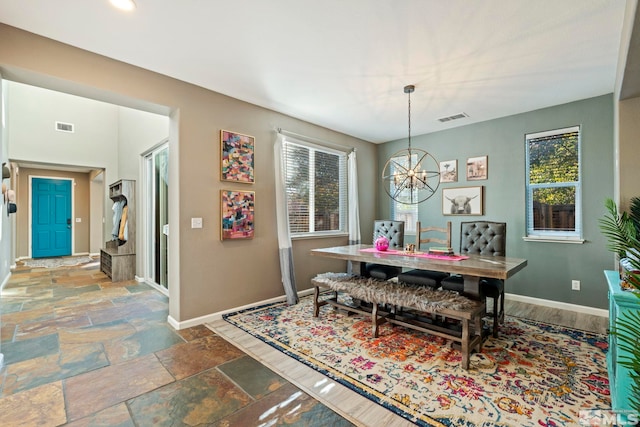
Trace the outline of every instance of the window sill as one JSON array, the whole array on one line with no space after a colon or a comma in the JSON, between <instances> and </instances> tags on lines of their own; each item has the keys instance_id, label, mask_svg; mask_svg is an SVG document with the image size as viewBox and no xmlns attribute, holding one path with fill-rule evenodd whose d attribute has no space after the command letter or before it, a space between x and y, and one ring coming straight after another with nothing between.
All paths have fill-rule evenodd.
<instances>
[{"instance_id":1,"label":"window sill","mask_svg":"<svg viewBox=\"0 0 640 427\"><path fill-rule=\"evenodd\" d=\"M323 233L307 234L301 235L291 236L291 240L303 240L312 239L331 238L344 237L348 237L349 235L348 233L340 232L333 233Z\"/></svg>"},{"instance_id":2,"label":"window sill","mask_svg":"<svg viewBox=\"0 0 640 427\"><path fill-rule=\"evenodd\" d=\"M574 244L584 244L585 240L580 238L574 237L570 237L538 236L526 236L522 238L524 241L533 242L555 243Z\"/></svg>"}]
</instances>

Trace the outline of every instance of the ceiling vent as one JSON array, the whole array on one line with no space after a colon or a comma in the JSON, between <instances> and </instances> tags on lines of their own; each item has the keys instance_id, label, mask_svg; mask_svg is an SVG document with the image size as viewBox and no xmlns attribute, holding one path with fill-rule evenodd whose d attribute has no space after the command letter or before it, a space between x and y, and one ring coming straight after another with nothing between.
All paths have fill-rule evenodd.
<instances>
[{"instance_id":1,"label":"ceiling vent","mask_svg":"<svg viewBox=\"0 0 640 427\"><path fill-rule=\"evenodd\" d=\"M443 123L468 117L469 117L466 113L462 112L464 113L460 113L446 117L440 118L437 120Z\"/></svg>"},{"instance_id":2,"label":"ceiling vent","mask_svg":"<svg viewBox=\"0 0 640 427\"><path fill-rule=\"evenodd\" d=\"M58 131L70 133L74 133L74 125L69 123L57 122L56 120L55 124L57 132Z\"/></svg>"}]
</instances>

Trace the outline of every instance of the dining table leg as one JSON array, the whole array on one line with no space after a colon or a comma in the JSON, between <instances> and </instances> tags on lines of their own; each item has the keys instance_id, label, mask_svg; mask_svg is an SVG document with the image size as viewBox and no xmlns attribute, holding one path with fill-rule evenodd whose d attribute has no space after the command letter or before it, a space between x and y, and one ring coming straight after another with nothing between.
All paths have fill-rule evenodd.
<instances>
[{"instance_id":1,"label":"dining table leg","mask_svg":"<svg viewBox=\"0 0 640 427\"><path fill-rule=\"evenodd\" d=\"M471 275L464 274L463 277L464 283L463 294L468 297L475 300L481 300L480 289L480 277Z\"/></svg>"},{"instance_id":2,"label":"dining table leg","mask_svg":"<svg viewBox=\"0 0 640 427\"><path fill-rule=\"evenodd\" d=\"M350 266L350 272L355 275L361 276L365 276L366 266L365 268L366 263L362 262L354 261L347 261Z\"/></svg>"}]
</instances>

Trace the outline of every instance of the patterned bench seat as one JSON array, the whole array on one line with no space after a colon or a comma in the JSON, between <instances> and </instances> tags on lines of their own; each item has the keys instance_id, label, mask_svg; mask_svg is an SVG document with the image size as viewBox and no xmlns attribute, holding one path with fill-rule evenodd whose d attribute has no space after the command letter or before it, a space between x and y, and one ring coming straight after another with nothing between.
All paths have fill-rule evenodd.
<instances>
[{"instance_id":1,"label":"patterned bench seat","mask_svg":"<svg viewBox=\"0 0 640 427\"><path fill-rule=\"evenodd\" d=\"M373 337L377 337L379 326L386 322L397 324L449 339L460 344L462 355L462 367L468 370L470 353L472 349L482 350L482 318L486 310L484 302L469 299L453 291L439 290L398 282L358 276L346 273L324 273L318 275L311 280L314 290L314 317L318 317L320 307L329 304L335 307L371 316ZM432 322L420 320L413 314L404 313L406 309L431 314L433 319L437 315L460 321L461 329L455 329ZM338 292L350 295L354 299L364 301L371 304L371 308L338 302ZM333 290L333 295L327 299L320 300L320 288L327 288Z\"/></svg>"}]
</instances>

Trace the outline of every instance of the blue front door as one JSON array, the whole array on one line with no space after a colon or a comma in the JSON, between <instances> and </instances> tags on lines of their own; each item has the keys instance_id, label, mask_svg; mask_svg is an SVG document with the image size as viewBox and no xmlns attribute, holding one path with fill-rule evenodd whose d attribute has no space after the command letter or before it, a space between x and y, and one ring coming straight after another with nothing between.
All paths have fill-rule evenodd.
<instances>
[{"instance_id":1,"label":"blue front door","mask_svg":"<svg viewBox=\"0 0 640 427\"><path fill-rule=\"evenodd\" d=\"M71 180L56 179L34 178L32 182L32 257L36 258L71 255Z\"/></svg>"}]
</instances>

